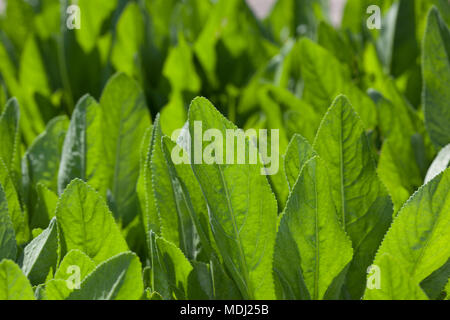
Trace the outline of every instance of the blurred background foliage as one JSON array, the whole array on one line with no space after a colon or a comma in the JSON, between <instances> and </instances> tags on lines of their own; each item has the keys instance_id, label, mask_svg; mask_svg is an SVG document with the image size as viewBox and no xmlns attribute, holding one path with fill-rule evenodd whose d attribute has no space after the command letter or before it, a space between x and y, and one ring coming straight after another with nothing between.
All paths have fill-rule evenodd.
<instances>
[{"instance_id":1,"label":"blurred background foliage","mask_svg":"<svg viewBox=\"0 0 450 320\"><path fill-rule=\"evenodd\" d=\"M0 22L0 110L9 97L17 97L21 107L22 150L26 150L51 119L64 114L70 116L78 99L88 93L98 100L107 81L115 72L123 72L135 79L143 89L153 118L160 112L162 131L168 135L185 124L188 105L195 96L206 96L226 116L241 128L280 128L280 153L283 154L293 133L300 133L312 142L321 119L333 99L340 93L346 94L360 115L370 134L375 151L379 151L393 124L379 121L381 117L394 117L397 111L407 113L406 117L392 121L403 127L403 138L396 137L399 146L406 140L405 161L409 155L416 159L412 172L417 172L415 182L408 181L409 190L421 185L426 169L436 152L424 129L421 101L421 46L428 9L435 5L446 22L450 24L450 6L448 0L352 0L346 2L340 24L330 18L330 2L325 0L277 0L265 17L257 18L245 0L3 0ZM382 16L382 30L369 30L366 26L368 5L380 5ZM66 25L67 7L75 3L81 8L81 29L69 30ZM287 194L278 196L284 201Z\"/></svg>"}]
</instances>

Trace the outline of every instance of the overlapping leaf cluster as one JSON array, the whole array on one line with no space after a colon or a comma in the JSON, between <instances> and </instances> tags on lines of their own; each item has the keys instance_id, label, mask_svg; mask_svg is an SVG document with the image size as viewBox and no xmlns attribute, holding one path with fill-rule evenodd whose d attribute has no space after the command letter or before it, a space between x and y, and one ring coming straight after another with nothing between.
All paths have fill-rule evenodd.
<instances>
[{"instance_id":1,"label":"overlapping leaf cluster","mask_svg":"<svg viewBox=\"0 0 450 320\"><path fill-rule=\"evenodd\" d=\"M340 29L331 26L327 0L278 0L267 18L257 19L243 0L135 0L77 0L81 13L81 29L67 30L65 12L71 1L42 0L38 1L9 0L0 21L0 299L437 299L449 298L450 256L450 154L450 6L446 0L347 1ZM172 158L176 152L184 159L193 159L198 140L205 151L212 143L196 136L195 122L201 121L203 129L219 129L225 137L227 128L279 129L279 148L280 170L275 175L263 176L264 164L179 163ZM377 3L383 11L383 28L379 31L366 29L366 7ZM245 148L256 142L245 139ZM183 128L175 137L171 132Z\"/></svg>"}]
</instances>

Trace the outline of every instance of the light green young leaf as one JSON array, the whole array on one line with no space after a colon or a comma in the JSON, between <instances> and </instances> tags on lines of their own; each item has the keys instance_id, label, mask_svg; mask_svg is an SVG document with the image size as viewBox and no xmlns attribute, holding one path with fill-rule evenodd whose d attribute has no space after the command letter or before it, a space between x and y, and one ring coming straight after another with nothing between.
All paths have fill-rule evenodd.
<instances>
[{"instance_id":1,"label":"light green young leaf","mask_svg":"<svg viewBox=\"0 0 450 320\"><path fill-rule=\"evenodd\" d=\"M447 168L450 163L450 144L448 144L448 145L441 149L440 151L429 168L426 175L425 180L425 184L432 180L432 179Z\"/></svg>"},{"instance_id":2,"label":"light green young leaf","mask_svg":"<svg viewBox=\"0 0 450 320\"><path fill-rule=\"evenodd\" d=\"M30 281L32 285L36 285L44 283L47 275L51 269L55 270L57 262L57 251L58 247L57 230L56 219L52 219L47 229L44 230L40 235L35 238L24 248L22 268L23 271Z\"/></svg>"},{"instance_id":3,"label":"light green young leaf","mask_svg":"<svg viewBox=\"0 0 450 320\"><path fill-rule=\"evenodd\" d=\"M124 225L128 224L139 211L139 206L136 191L136 185L139 173L139 153L141 140L147 128L151 123L150 115L146 106L144 94L135 81L124 74L120 73L112 77L106 85L101 97L100 102L102 117L101 129L103 137L108 137L103 140L103 163L107 171L106 182L116 209L114 213L116 217L121 219Z\"/></svg>"},{"instance_id":4,"label":"light green young leaf","mask_svg":"<svg viewBox=\"0 0 450 320\"><path fill-rule=\"evenodd\" d=\"M423 42L422 68L423 70L423 101L426 127L434 144L438 147L443 147L450 143L450 92L449 88L450 78L450 32L435 6L430 11L428 15L427 25Z\"/></svg>"},{"instance_id":5,"label":"light green young leaf","mask_svg":"<svg viewBox=\"0 0 450 320\"><path fill-rule=\"evenodd\" d=\"M68 297L69 300L138 300L144 293L144 289L141 271L141 264L138 257L133 252L123 252L105 261L96 268L93 272L89 274L81 284L79 289L75 289Z\"/></svg>"},{"instance_id":6,"label":"light green young leaf","mask_svg":"<svg viewBox=\"0 0 450 320\"><path fill-rule=\"evenodd\" d=\"M225 138L227 129L237 130L236 126L222 116L209 101L203 98L195 98L192 103L189 110L190 158L194 163L192 167L208 205L212 231L225 265L231 276L237 284L244 298L257 299L269 299L274 297L273 279L271 271L273 247L275 239L277 223L277 204L267 179L263 174L265 170L261 164L224 164L226 146L219 143ZM216 129L215 134L220 135L216 137L214 142L203 141L203 137L199 129L199 123L204 131L210 129ZM211 156L211 148L214 148L215 155L212 164L207 164L204 158L202 163L195 163L202 154ZM245 154L250 153L250 142L245 138ZM234 143L234 159L236 162L237 143ZM209 146L209 152L204 148Z\"/></svg>"},{"instance_id":7,"label":"light green young leaf","mask_svg":"<svg viewBox=\"0 0 450 320\"><path fill-rule=\"evenodd\" d=\"M351 243L339 224L328 180L328 174L325 162L317 156L306 162L294 185L282 216L277 236L274 258L274 273L277 284L277 297L284 299L323 299L328 288L333 281L352 259L352 250Z\"/></svg>"},{"instance_id":8,"label":"light green young leaf","mask_svg":"<svg viewBox=\"0 0 450 320\"><path fill-rule=\"evenodd\" d=\"M98 103L90 95L85 95L78 102L72 115L71 121L64 142L61 160L58 175L58 193L61 194L66 186L75 178L79 178L88 183L97 189L101 189L103 180L104 170L99 164L102 159L101 145L102 141L100 126L101 122Z\"/></svg>"},{"instance_id":9,"label":"light green young leaf","mask_svg":"<svg viewBox=\"0 0 450 320\"><path fill-rule=\"evenodd\" d=\"M397 275L402 279L409 279L410 283L417 287L427 277L446 263L450 256L450 248L448 244L450 240L450 194L450 170L448 169L422 187L408 200L394 220L379 249L373 264L380 268L381 276L381 290L366 290L365 299L377 299L382 297L386 299L403 299L408 298L413 299L417 297L413 292L407 292L400 286L392 286L384 281L390 281L391 275L394 279ZM387 256L396 258L394 263L383 257ZM403 272L397 270L401 265Z\"/></svg>"},{"instance_id":10,"label":"light green young leaf","mask_svg":"<svg viewBox=\"0 0 450 320\"><path fill-rule=\"evenodd\" d=\"M74 249L69 251L61 262L54 276L54 279L59 279L68 280L71 275L73 275L73 271L71 267L75 266L79 268L80 274L79 272L80 279L78 280L83 281L87 275L91 273L96 267L95 262L90 258L83 252L77 249Z\"/></svg>"},{"instance_id":11,"label":"light green young leaf","mask_svg":"<svg viewBox=\"0 0 450 320\"><path fill-rule=\"evenodd\" d=\"M392 220L392 203L387 192L377 176L375 163L361 119L355 112L345 96L339 96L333 103L323 119L315 140L313 147L319 156L326 161L329 171L331 189L339 220L344 230L353 242L354 256L347 278L347 286L353 299L359 299L362 295L364 288L364 280L367 267L371 264L380 243Z\"/></svg>"},{"instance_id":12,"label":"light green young leaf","mask_svg":"<svg viewBox=\"0 0 450 320\"><path fill-rule=\"evenodd\" d=\"M45 288L42 293L42 300L64 300L68 298L72 291L67 284L66 280L58 279L51 279L45 283Z\"/></svg>"},{"instance_id":13,"label":"light green young leaf","mask_svg":"<svg viewBox=\"0 0 450 320\"><path fill-rule=\"evenodd\" d=\"M335 97L340 94L344 94L355 104L355 110L360 116L366 128L373 128L376 124L376 111L374 103L368 96L352 83L349 70L345 67L331 54L325 49L308 39L304 38L299 42L300 50L300 64L304 84L303 99L312 104L320 114L324 114Z\"/></svg>"},{"instance_id":14,"label":"light green young leaf","mask_svg":"<svg viewBox=\"0 0 450 320\"><path fill-rule=\"evenodd\" d=\"M30 283L26 277L22 272L19 266L12 261L7 259L5 259L0 262L0 300L35 300L34 294Z\"/></svg>"},{"instance_id":15,"label":"light green young leaf","mask_svg":"<svg viewBox=\"0 0 450 320\"><path fill-rule=\"evenodd\" d=\"M8 259L15 260L17 251L17 247L16 242L14 229L9 214L8 209L8 205L5 193L0 183L0 261L4 259Z\"/></svg>"},{"instance_id":16,"label":"light green young leaf","mask_svg":"<svg viewBox=\"0 0 450 320\"><path fill-rule=\"evenodd\" d=\"M93 189L84 182L78 179L74 179L69 185L64 192L59 200L56 211L60 242L61 258L72 249L79 249L85 253L97 264L98 264L117 254L128 250L128 247L119 230L110 211L101 196Z\"/></svg>"},{"instance_id":17,"label":"light green young leaf","mask_svg":"<svg viewBox=\"0 0 450 320\"><path fill-rule=\"evenodd\" d=\"M297 179L304 164L316 154L314 150L308 141L302 136L298 134L294 134L287 148L286 152L284 156L284 166L287 182L288 180L289 190L292 191L294 185Z\"/></svg>"},{"instance_id":18,"label":"light green young leaf","mask_svg":"<svg viewBox=\"0 0 450 320\"><path fill-rule=\"evenodd\" d=\"M140 77L141 68L139 57L139 53L144 41L144 22L142 14L138 4L134 2L128 2L119 19L116 28L116 40L112 51L111 60L112 63L117 70L125 73L130 76Z\"/></svg>"},{"instance_id":19,"label":"light green young leaf","mask_svg":"<svg viewBox=\"0 0 450 320\"><path fill-rule=\"evenodd\" d=\"M100 36L102 25L117 5L117 0L99 0L95 1L87 0L79 0L77 4L81 10L80 23L81 28L75 30L76 39L86 53L90 52L96 45Z\"/></svg>"}]
</instances>

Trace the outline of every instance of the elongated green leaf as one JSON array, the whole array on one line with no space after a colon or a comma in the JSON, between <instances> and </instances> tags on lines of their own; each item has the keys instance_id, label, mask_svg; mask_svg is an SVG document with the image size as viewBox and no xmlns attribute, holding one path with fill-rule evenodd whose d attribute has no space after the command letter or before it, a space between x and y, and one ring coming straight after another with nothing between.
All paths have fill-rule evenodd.
<instances>
[{"instance_id":1,"label":"elongated green leaf","mask_svg":"<svg viewBox=\"0 0 450 320\"><path fill-rule=\"evenodd\" d=\"M365 299L413 299L417 297L414 291L405 291L401 286L391 285L391 278L408 279L412 285L417 286L423 280L446 263L450 256L450 248L447 244L450 240L450 235L448 231L450 227L450 170L448 169L427 184L422 187L411 197L399 212L378 251L374 263L380 268L381 276L381 288L377 290L366 290ZM398 270L401 265L403 271ZM384 258L386 256L392 259Z\"/></svg>"},{"instance_id":2,"label":"elongated green leaf","mask_svg":"<svg viewBox=\"0 0 450 320\"><path fill-rule=\"evenodd\" d=\"M315 155L315 151L310 144L305 138L298 134L294 134L287 148L286 152L284 156L284 165L286 177L291 192L295 183L304 164L311 158Z\"/></svg>"},{"instance_id":3,"label":"elongated green leaf","mask_svg":"<svg viewBox=\"0 0 450 320\"><path fill-rule=\"evenodd\" d=\"M34 294L30 283L26 277L22 272L19 266L12 261L7 259L5 259L0 262L0 300L34 300Z\"/></svg>"},{"instance_id":4,"label":"elongated green leaf","mask_svg":"<svg viewBox=\"0 0 450 320\"><path fill-rule=\"evenodd\" d=\"M144 22L142 14L138 4L133 2L128 2L120 17L117 24L116 31L117 33L114 47L112 52L111 61L116 69L117 70L125 73L130 76L138 76L141 69L139 62L139 53L140 49L143 45L144 37Z\"/></svg>"},{"instance_id":5,"label":"elongated green leaf","mask_svg":"<svg viewBox=\"0 0 450 320\"><path fill-rule=\"evenodd\" d=\"M428 19L423 44L423 55L422 59L423 77L424 86L423 91L423 101L425 117L425 123L428 131L434 144L439 147L443 147L450 142L450 110L449 106L450 96L450 92L448 85L450 82L450 33L448 28L442 19L437 9L433 6L428 15Z\"/></svg>"},{"instance_id":6,"label":"elongated green leaf","mask_svg":"<svg viewBox=\"0 0 450 320\"><path fill-rule=\"evenodd\" d=\"M325 162L318 157L314 157L305 164L291 192L283 214L278 232L274 256L274 272L278 287L277 297L285 299L322 299L331 283L352 259L352 250L351 243L339 224L327 176L328 174Z\"/></svg>"},{"instance_id":7,"label":"elongated green leaf","mask_svg":"<svg viewBox=\"0 0 450 320\"><path fill-rule=\"evenodd\" d=\"M138 194L145 231L148 236L150 230L156 233L160 234L160 220L157 208L155 202L152 178L151 155L153 150L155 130L156 130L155 126L152 126L147 129L142 141L140 155L140 171L136 189ZM159 121L158 115L154 123L160 122Z\"/></svg>"},{"instance_id":8,"label":"elongated green leaf","mask_svg":"<svg viewBox=\"0 0 450 320\"><path fill-rule=\"evenodd\" d=\"M430 300L435 300L441 299L446 296L442 294L444 290L445 292L445 287L446 283L450 277L450 257L445 264L438 269L434 271L431 275L424 279L420 284L421 287Z\"/></svg>"},{"instance_id":9,"label":"elongated green leaf","mask_svg":"<svg viewBox=\"0 0 450 320\"><path fill-rule=\"evenodd\" d=\"M162 132L159 124L159 120L156 120L154 125L155 129L154 134L154 141L151 159L152 179L155 201L161 223L161 235L168 241L173 243L180 248L187 257L192 259L195 257L194 236L194 226L190 218L188 209L184 206L180 207L182 199L175 193L179 191L172 186L172 181L167 162L164 154L162 142Z\"/></svg>"},{"instance_id":10,"label":"elongated green leaf","mask_svg":"<svg viewBox=\"0 0 450 320\"><path fill-rule=\"evenodd\" d=\"M79 178L88 183L97 189L101 189L104 176L104 169L98 164L102 160L101 145L101 133L100 128L101 122L98 103L89 95L85 95L78 102L72 115L71 121L64 142L61 160L58 175L58 191L60 195L63 192L65 187L75 178Z\"/></svg>"},{"instance_id":11,"label":"elongated green leaf","mask_svg":"<svg viewBox=\"0 0 450 320\"><path fill-rule=\"evenodd\" d=\"M397 213L400 208L409 197L423 182L422 172L415 155L415 147L413 143L414 137L418 137L416 125L415 116L407 105L398 97L393 93L394 100L390 101L374 90L369 93L376 103L379 119L379 127L381 135L384 140L381 150L378 166L378 173L380 178L388 190L394 204L394 212Z\"/></svg>"},{"instance_id":12,"label":"elongated green leaf","mask_svg":"<svg viewBox=\"0 0 450 320\"><path fill-rule=\"evenodd\" d=\"M108 168L106 182L116 209L114 213L116 217L121 219L125 225L131 221L138 212L139 208L136 192L136 185L139 173L139 153L141 140L145 133L146 128L152 123L145 103L145 99L142 91L132 79L123 74L117 74L110 79L105 88L101 97L100 102L102 117L101 129L103 137L103 145L104 167Z\"/></svg>"},{"instance_id":13,"label":"elongated green leaf","mask_svg":"<svg viewBox=\"0 0 450 320\"><path fill-rule=\"evenodd\" d=\"M117 4L117 0L100 0L96 1L84 0L79 0L77 4L79 7L81 12L80 19L80 29L76 29L75 32L76 37L79 43L85 52L89 52L95 47L98 42L98 39L101 33L102 24L106 18L110 15Z\"/></svg>"},{"instance_id":14,"label":"elongated green leaf","mask_svg":"<svg viewBox=\"0 0 450 320\"><path fill-rule=\"evenodd\" d=\"M30 217L33 219L37 196L35 187L38 183L42 183L46 187L57 194L57 183L59 166L64 139L69 123L67 116L59 116L49 122L45 131L31 145L22 159L22 181L24 192L24 199L30 211ZM32 227L40 227L44 228L48 225L36 225Z\"/></svg>"},{"instance_id":15,"label":"elongated green leaf","mask_svg":"<svg viewBox=\"0 0 450 320\"><path fill-rule=\"evenodd\" d=\"M378 247L391 221L392 213L392 203L386 190L377 177L375 163L372 157L372 153L361 121L345 96L339 96L333 103L324 118L316 137L313 147L317 154L326 161L329 171L331 189L339 220L343 228L352 240L354 252L354 258L350 267L347 281L351 296L356 299L361 298L364 288L364 281L366 270L372 261Z\"/></svg>"},{"instance_id":16,"label":"elongated green leaf","mask_svg":"<svg viewBox=\"0 0 450 320\"><path fill-rule=\"evenodd\" d=\"M73 249L79 249L85 253L97 264L117 254L128 250L127 245L120 232L109 209L104 201L98 193L81 180L75 179L69 185L59 200L56 211L59 232L61 257Z\"/></svg>"},{"instance_id":17,"label":"elongated green leaf","mask_svg":"<svg viewBox=\"0 0 450 320\"><path fill-rule=\"evenodd\" d=\"M19 106L17 100L13 98L8 101L4 111L0 118L0 137L1 141L0 148L0 156L14 180L17 187L20 171L20 138L19 123L20 115Z\"/></svg>"},{"instance_id":18,"label":"elongated green leaf","mask_svg":"<svg viewBox=\"0 0 450 320\"><path fill-rule=\"evenodd\" d=\"M8 259L15 260L17 251L17 247L16 242L14 228L9 215L8 209L8 205L5 193L0 183L0 261L4 259Z\"/></svg>"},{"instance_id":19,"label":"elongated green leaf","mask_svg":"<svg viewBox=\"0 0 450 320\"><path fill-rule=\"evenodd\" d=\"M75 289L68 297L69 300L135 300L140 298L144 293L143 282L141 272L141 264L138 257L133 252L124 252L105 261L101 264L90 274L86 278L81 284L79 289Z\"/></svg>"},{"instance_id":20,"label":"elongated green leaf","mask_svg":"<svg viewBox=\"0 0 450 320\"><path fill-rule=\"evenodd\" d=\"M323 114L338 94L345 94L355 105L356 110L360 116L366 128L373 128L376 123L376 111L375 106L369 97L352 83L349 70L342 65L334 56L318 45L308 39L305 38L300 41L300 58L302 76L304 81L304 86L303 98L314 106L319 113Z\"/></svg>"},{"instance_id":21,"label":"elongated green leaf","mask_svg":"<svg viewBox=\"0 0 450 320\"><path fill-rule=\"evenodd\" d=\"M24 256L22 266L23 271L30 281L32 285L36 285L44 283L48 274L51 269L55 270L57 261L57 251L58 245L57 232L56 219L52 219L47 229L46 229L38 236L31 241L24 249Z\"/></svg>"},{"instance_id":22,"label":"elongated green leaf","mask_svg":"<svg viewBox=\"0 0 450 320\"><path fill-rule=\"evenodd\" d=\"M190 158L194 163L192 167L199 183L208 205L211 225L214 237L226 267L237 284L244 298L274 298L273 281L271 271L271 263L276 231L277 217L277 203L264 174L265 170L261 164L218 164L217 160L222 163L226 155L225 145L220 145L220 140L226 136L226 129L236 130L238 128L223 117L212 105L209 101L203 98L195 98L192 103L189 112L189 130L191 139L190 148ZM210 153L213 145L216 159L212 164L198 163L198 158L203 152L209 144ZM218 129L214 132L222 136L215 136L215 141L211 143L203 141L203 136L199 129L199 123L203 129ZM250 151L249 142L245 137L245 150L239 150L246 154ZM234 159L238 150L236 142L234 148Z\"/></svg>"},{"instance_id":23,"label":"elongated green leaf","mask_svg":"<svg viewBox=\"0 0 450 320\"><path fill-rule=\"evenodd\" d=\"M18 192L15 187L14 182L7 169L2 159L0 159L0 185L2 186L5 198L7 203L7 207L11 221L13 225L16 237L17 244L20 245L25 243L28 241L30 232L26 212L22 211Z\"/></svg>"},{"instance_id":24,"label":"elongated green leaf","mask_svg":"<svg viewBox=\"0 0 450 320\"><path fill-rule=\"evenodd\" d=\"M160 293L164 299L171 299L175 298L180 299L187 299L188 287L188 278L193 268L192 266L180 249L170 242L152 233L150 241L150 250L152 259L151 274L151 281L152 289Z\"/></svg>"}]
</instances>

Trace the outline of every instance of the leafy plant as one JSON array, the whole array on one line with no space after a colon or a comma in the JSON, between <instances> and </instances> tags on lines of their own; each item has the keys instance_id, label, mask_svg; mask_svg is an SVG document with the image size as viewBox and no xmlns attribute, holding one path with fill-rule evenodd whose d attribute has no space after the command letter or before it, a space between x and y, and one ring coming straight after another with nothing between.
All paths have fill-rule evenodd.
<instances>
[{"instance_id":1,"label":"leafy plant","mask_svg":"<svg viewBox=\"0 0 450 320\"><path fill-rule=\"evenodd\" d=\"M347 1L341 26L332 26L327 0L279 0L266 18L257 18L243 0L153 0L75 1L81 11L81 29L67 29L65 11L72 1L38 0L9 0L0 20L0 299L70 300L75 299L426 299L449 299L450 293L450 48L450 5L444 0ZM366 7L372 3L381 6L383 30L366 29ZM267 161L250 162L254 149L259 160L269 156L283 164L269 176ZM208 154L208 161L196 162L198 148ZM233 131L231 148L217 138L226 136ZM268 139L248 132L265 129ZM264 143L273 147L264 155Z\"/></svg>"}]
</instances>

